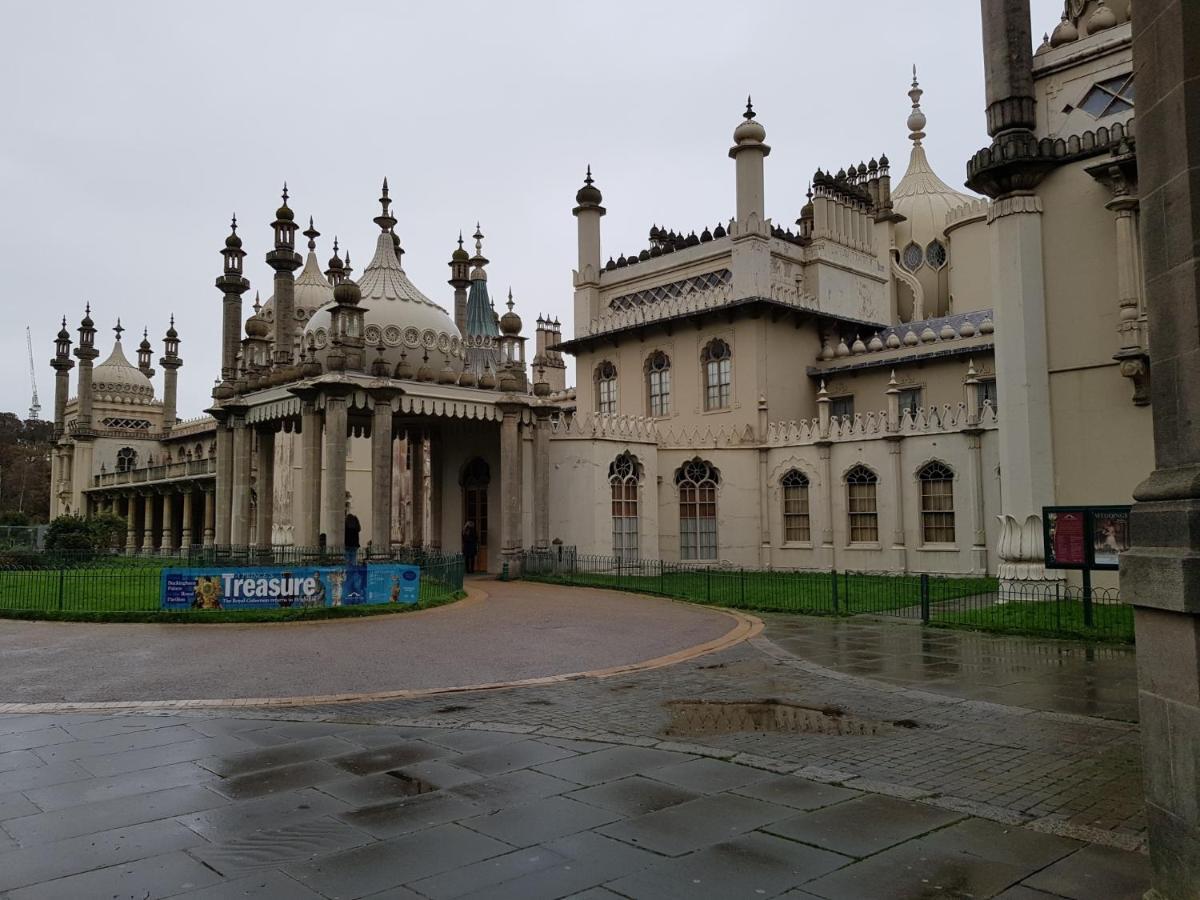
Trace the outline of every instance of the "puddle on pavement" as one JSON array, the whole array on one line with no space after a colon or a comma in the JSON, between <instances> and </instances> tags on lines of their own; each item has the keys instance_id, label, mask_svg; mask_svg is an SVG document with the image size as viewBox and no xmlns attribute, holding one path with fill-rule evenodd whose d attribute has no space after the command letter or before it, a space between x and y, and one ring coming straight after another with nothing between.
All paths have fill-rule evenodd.
<instances>
[{"instance_id":1,"label":"puddle on pavement","mask_svg":"<svg viewBox=\"0 0 1200 900\"><path fill-rule=\"evenodd\" d=\"M747 732L766 732L850 736L876 736L893 732L898 726L908 728L919 727L917 723L906 720L902 724L851 717L834 707L816 708L769 699L754 701L669 701L665 704L670 712L671 720L663 733L672 736L687 736Z\"/></svg>"},{"instance_id":2,"label":"puddle on pavement","mask_svg":"<svg viewBox=\"0 0 1200 900\"><path fill-rule=\"evenodd\" d=\"M392 770L384 773L400 781L401 787L401 793L405 796L416 796L437 791L437 787L420 779L398 770Z\"/></svg>"}]
</instances>

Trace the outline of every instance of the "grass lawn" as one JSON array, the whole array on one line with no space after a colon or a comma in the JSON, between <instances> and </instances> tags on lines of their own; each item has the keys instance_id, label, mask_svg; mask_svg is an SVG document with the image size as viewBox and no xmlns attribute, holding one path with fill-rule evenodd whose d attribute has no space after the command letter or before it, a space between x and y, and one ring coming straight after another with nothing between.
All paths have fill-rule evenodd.
<instances>
[{"instance_id":1,"label":"grass lawn","mask_svg":"<svg viewBox=\"0 0 1200 900\"><path fill-rule=\"evenodd\" d=\"M1012 602L962 610L934 609L932 625L962 627L1006 633L1042 635L1128 643L1134 643L1134 628L1132 607L1126 604L1093 604L1093 626L1085 626L1082 600L1064 599L1057 602Z\"/></svg>"},{"instance_id":2,"label":"grass lawn","mask_svg":"<svg viewBox=\"0 0 1200 900\"><path fill-rule=\"evenodd\" d=\"M828 614L891 613L912 609L912 617L919 617L920 577L912 575L901 576L797 571L675 570L645 575L647 568L634 567L629 570L582 571L524 575L529 580L641 592L721 606L754 610ZM931 591L938 600L996 591L996 580L988 578L939 578L932 580Z\"/></svg>"}]
</instances>

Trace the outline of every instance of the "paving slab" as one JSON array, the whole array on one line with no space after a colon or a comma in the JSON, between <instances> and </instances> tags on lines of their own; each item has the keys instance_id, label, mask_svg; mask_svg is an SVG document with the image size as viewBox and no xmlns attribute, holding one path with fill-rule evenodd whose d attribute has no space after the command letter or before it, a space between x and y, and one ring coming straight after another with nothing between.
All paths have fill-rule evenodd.
<instances>
[{"instance_id":1,"label":"paving slab","mask_svg":"<svg viewBox=\"0 0 1200 900\"><path fill-rule=\"evenodd\" d=\"M566 862L567 858L544 847L528 847L414 882L411 887L423 896L439 900L448 900L489 888Z\"/></svg>"},{"instance_id":2,"label":"paving slab","mask_svg":"<svg viewBox=\"0 0 1200 900\"><path fill-rule=\"evenodd\" d=\"M450 793L436 792L408 798L404 800L358 809L351 809L340 814L342 820L379 838L388 838L478 815L483 807L465 798Z\"/></svg>"},{"instance_id":3,"label":"paving slab","mask_svg":"<svg viewBox=\"0 0 1200 900\"><path fill-rule=\"evenodd\" d=\"M806 811L816 810L862 796L860 791L812 781L793 775L768 775L766 778L735 788L734 793Z\"/></svg>"},{"instance_id":4,"label":"paving slab","mask_svg":"<svg viewBox=\"0 0 1200 900\"><path fill-rule=\"evenodd\" d=\"M1025 880L1023 885L1073 900L1141 900L1151 876L1149 857L1093 845L1084 847Z\"/></svg>"},{"instance_id":5,"label":"paving slab","mask_svg":"<svg viewBox=\"0 0 1200 900\"><path fill-rule=\"evenodd\" d=\"M612 747L607 749L537 766L539 771L583 785L592 785L639 773L646 773L656 768L686 761L688 757L679 754L641 747Z\"/></svg>"},{"instance_id":6,"label":"paving slab","mask_svg":"<svg viewBox=\"0 0 1200 900\"><path fill-rule=\"evenodd\" d=\"M2 827L23 846L45 843L136 824L156 821L225 805L229 800L205 787L188 786L175 788L129 797L123 797L7 820Z\"/></svg>"},{"instance_id":7,"label":"paving slab","mask_svg":"<svg viewBox=\"0 0 1200 900\"><path fill-rule=\"evenodd\" d=\"M614 811L625 817L634 817L699 798L701 794L638 775L634 775L577 790L565 795L569 798Z\"/></svg>"},{"instance_id":8,"label":"paving slab","mask_svg":"<svg viewBox=\"0 0 1200 900\"><path fill-rule=\"evenodd\" d=\"M652 779L701 793L714 793L742 787L771 778L771 774L762 770L708 758L688 760L654 769L651 775Z\"/></svg>"},{"instance_id":9,"label":"paving slab","mask_svg":"<svg viewBox=\"0 0 1200 900\"><path fill-rule=\"evenodd\" d=\"M536 740L522 740L461 755L453 760L454 765L485 775L492 775L549 763L568 757L574 757L573 752Z\"/></svg>"},{"instance_id":10,"label":"paving slab","mask_svg":"<svg viewBox=\"0 0 1200 900\"><path fill-rule=\"evenodd\" d=\"M329 817L321 817L304 821L292 822L273 828L242 834L233 839L193 848L190 855L229 879L254 871L306 860L370 843L373 839L364 832Z\"/></svg>"},{"instance_id":11,"label":"paving slab","mask_svg":"<svg viewBox=\"0 0 1200 900\"><path fill-rule=\"evenodd\" d=\"M190 762L183 762L110 777L92 779L26 790L24 795L43 811L51 811L114 798L138 795L169 788L203 784L217 780L212 773Z\"/></svg>"},{"instance_id":12,"label":"paving slab","mask_svg":"<svg viewBox=\"0 0 1200 900\"><path fill-rule=\"evenodd\" d=\"M270 768L216 781L211 784L213 790L230 799L241 800L264 796L275 793L313 786L343 778L345 773L333 765L323 760L315 760Z\"/></svg>"},{"instance_id":13,"label":"paving slab","mask_svg":"<svg viewBox=\"0 0 1200 900\"><path fill-rule=\"evenodd\" d=\"M445 755L444 751L440 751L428 743L413 741L375 747L338 756L328 760L335 765L354 775L364 775L392 770Z\"/></svg>"},{"instance_id":14,"label":"paving slab","mask_svg":"<svg viewBox=\"0 0 1200 900\"><path fill-rule=\"evenodd\" d=\"M577 788L577 784L534 770L520 770L491 778L459 785L449 789L452 793L469 800L490 811L497 811L515 804L571 791Z\"/></svg>"},{"instance_id":15,"label":"paving slab","mask_svg":"<svg viewBox=\"0 0 1200 900\"><path fill-rule=\"evenodd\" d=\"M333 900L362 897L511 852L510 846L457 825L450 824L429 829L418 834L409 835L326 856L311 863L285 866L283 871L304 885Z\"/></svg>"},{"instance_id":16,"label":"paving slab","mask_svg":"<svg viewBox=\"0 0 1200 900\"><path fill-rule=\"evenodd\" d=\"M667 900L718 900L773 896L853 862L851 858L760 833L753 833L726 843L710 846L680 858L663 861L638 873L610 882L609 886L620 895L632 898L661 898Z\"/></svg>"},{"instance_id":17,"label":"paving slab","mask_svg":"<svg viewBox=\"0 0 1200 900\"><path fill-rule=\"evenodd\" d=\"M200 764L211 771L226 778L279 767L285 765L336 757L352 752L356 749L350 743L328 736L305 740L295 740L280 744L256 749L250 749L225 755L202 759ZM249 737L250 732L242 737Z\"/></svg>"},{"instance_id":18,"label":"paving slab","mask_svg":"<svg viewBox=\"0 0 1200 900\"><path fill-rule=\"evenodd\" d=\"M53 880L91 870L204 844L204 838L176 822L166 821L119 828L0 853L0 892Z\"/></svg>"},{"instance_id":19,"label":"paving slab","mask_svg":"<svg viewBox=\"0 0 1200 900\"><path fill-rule=\"evenodd\" d=\"M125 751L102 756L88 756L75 761L94 776L112 776L184 762L196 762L208 758L238 753L249 749L249 745L237 737L227 735L216 737L201 736L197 739L131 751Z\"/></svg>"},{"instance_id":20,"label":"paving slab","mask_svg":"<svg viewBox=\"0 0 1200 900\"><path fill-rule=\"evenodd\" d=\"M462 825L517 847L526 847L601 826L620 818L618 813L560 796L553 796L528 803L518 805L484 816L461 820Z\"/></svg>"},{"instance_id":21,"label":"paving slab","mask_svg":"<svg viewBox=\"0 0 1200 900\"><path fill-rule=\"evenodd\" d=\"M749 798L726 794L698 799L599 828L600 833L666 856L678 856L707 845L726 842L744 833L794 815L793 809Z\"/></svg>"},{"instance_id":22,"label":"paving slab","mask_svg":"<svg viewBox=\"0 0 1200 900\"><path fill-rule=\"evenodd\" d=\"M12 900L64 900L68 898L124 898L167 897L219 881L221 876L181 851L128 862L54 880L12 891L8 896Z\"/></svg>"},{"instance_id":23,"label":"paving slab","mask_svg":"<svg viewBox=\"0 0 1200 900\"><path fill-rule=\"evenodd\" d=\"M253 900L324 900L321 896L280 872L267 871L252 874L236 879L222 881L208 887L175 895L173 900L231 900L231 898L253 898Z\"/></svg>"},{"instance_id":24,"label":"paving slab","mask_svg":"<svg viewBox=\"0 0 1200 900\"><path fill-rule=\"evenodd\" d=\"M965 818L962 814L913 802L875 795L866 795L830 807L774 821L765 829L776 835L855 857L863 857Z\"/></svg>"},{"instance_id":25,"label":"paving slab","mask_svg":"<svg viewBox=\"0 0 1200 900\"><path fill-rule=\"evenodd\" d=\"M220 841L236 835L272 828L283 822L293 823L352 810L351 805L312 788L304 788L236 803L232 803L188 815L179 816L176 820L209 841Z\"/></svg>"}]
</instances>

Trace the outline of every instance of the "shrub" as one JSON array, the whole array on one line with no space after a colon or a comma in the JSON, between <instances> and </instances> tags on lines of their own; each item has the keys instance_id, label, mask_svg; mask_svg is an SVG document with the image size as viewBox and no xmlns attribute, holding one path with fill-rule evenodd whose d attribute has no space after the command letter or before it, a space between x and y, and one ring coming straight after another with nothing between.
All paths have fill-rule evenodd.
<instances>
[{"instance_id":1,"label":"shrub","mask_svg":"<svg viewBox=\"0 0 1200 900\"><path fill-rule=\"evenodd\" d=\"M126 526L124 520L116 516L105 514L85 518L81 516L71 515L60 516L51 522L46 534L44 546L48 550L89 551L101 551L110 549L125 531Z\"/></svg>"}]
</instances>

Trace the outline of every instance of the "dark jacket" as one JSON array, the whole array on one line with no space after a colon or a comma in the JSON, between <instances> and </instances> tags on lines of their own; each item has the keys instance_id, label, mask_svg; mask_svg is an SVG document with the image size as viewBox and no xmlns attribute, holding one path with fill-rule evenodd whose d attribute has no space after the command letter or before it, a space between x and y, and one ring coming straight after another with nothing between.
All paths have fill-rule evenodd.
<instances>
[{"instance_id":1,"label":"dark jacket","mask_svg":"<svg viewBox=\"0 0 1200 900\"><path fill-rule=\"evenodd\" d=\"M360 545L359 538L361 526L356 516L352 513L348 513L345 520L344 547L349 548L358 548Z\"/></svg>"}]
</instances>

